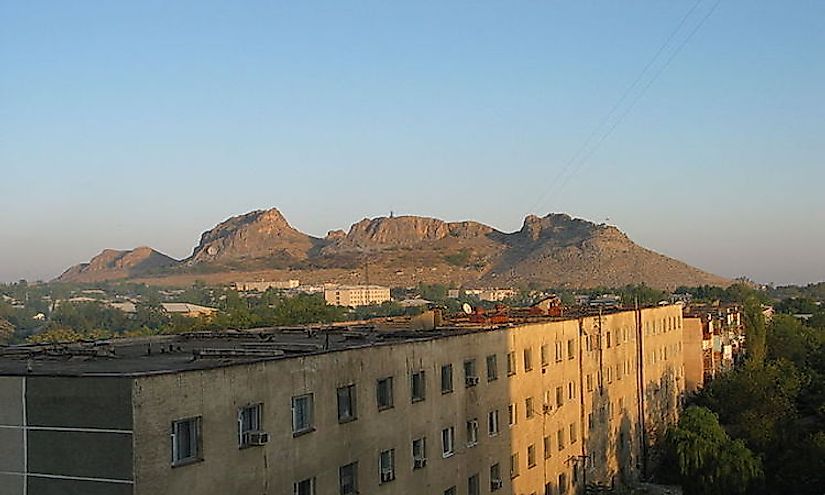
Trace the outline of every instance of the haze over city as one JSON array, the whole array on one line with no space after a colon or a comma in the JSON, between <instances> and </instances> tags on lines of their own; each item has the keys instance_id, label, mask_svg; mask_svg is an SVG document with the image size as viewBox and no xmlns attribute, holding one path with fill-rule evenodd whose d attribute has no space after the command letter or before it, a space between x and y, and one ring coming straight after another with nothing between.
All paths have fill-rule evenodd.
<instances>
[{"instance_id":1,"label":"haze over city","mask_svg":"<svg viewBox=\"0 0 825 495\"><path fill-rule=\"evenodd\" d=\"M525 214L559 212L615 225L641 245L726 277L747 276L758 282L803 283L825 280L825 199L820 190L825 178L821 124L825 119L825 9L823 2L731 2L625 2L500 4L496 2L336 3L203 2L67 3L2 2L0 40L0 209L0 281L49 279L105 248L127 249L146 244L179 259L190 255L200 233L226 218L255 209L278 207L299 230L320 236L369 216L408 214L484 222L506 232L518 230Z\"/></svg>"}]
</instances>

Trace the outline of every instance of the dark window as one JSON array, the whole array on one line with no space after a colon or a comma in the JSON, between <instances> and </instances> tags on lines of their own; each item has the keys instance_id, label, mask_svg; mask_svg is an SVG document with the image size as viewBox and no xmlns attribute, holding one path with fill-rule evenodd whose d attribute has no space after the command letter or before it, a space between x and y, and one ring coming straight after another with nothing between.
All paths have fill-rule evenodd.
<instances>
[{"instance_id":1,"label":"dark window","mask_svg":"<svg viewBox=\"0 0 825 495\"><path fill-rule=\"evenodd\" d=\"M486 359L487 373L487 381L493 381L497 380L498 376L497 363L497 357L494 353L493 355L489 355Z\"/></svg>"},{"instance_id":2,"label":"dark window","mask_svg":"<svg viewBox=\"0 0 825 495\"><path fill-rule=\"evenodd\" d=\"M296 435L308 432L313 431L313 393L297 396L292 398L292 418L293 434Z\"/></svg>"},{"instance_id":3,"label":"dark window","mask_svg":"<svg viewBox=\"0 0 825 495\"><path fill-rule=\"evenodd\" d=\"M340 495L354 495L358 493L357 461L354 463L348 464L339 468L339 485L340 489L339 491Z\"/></svg>"},{"instance_id":4,"label":"dark window","mask_svg":"<svg viewBox=\"0 0 825 495\"><path fill-rule=\"evenodd\" d=\"M500 465L497 463L490 466L490 477L491 491L497 491L503 487L503 482L501 478L500 469Z\"/></svg>"},{"instance_id":5,"label":"dark window","mask_svg":"<svg viewBox=\"0 0 825 495\"><path fill-rule=\"evenodd\" d=\"M195 417L174 421L172 424L172 465L179 465L201 460L201 417Z\"/></svg>"},{"instance_id":6,"label":"dark window","mask_svg":"<svg viewBox=\"0 0 825 495\"><path fill-rule=\"evenodd\" d=\"M453 380L452 365L448 364L441 367L441 390L442 394L449 393L453 391Z\"/></svg>"},{"instance_id":7,"label":"dark window","mask_svg":"<svg viewBox=\"0 0 825 495\"><path fill-rule=\"evenodd\" d=\"M528 446L527 451L527 460L528 468L532 468L536 466L536 457L535 446L536 445L532 444Z\"/></svg>"},{"instance_id":8,"label":"dark window","mask_svg":"<svg viewBox=\"0 0 825 495\"><path fill-rule=\"evenodd\" d=\"M530 371L533 369L532 356L532 348L525 348L523 351L523 363L525 371Z\"/></svg>"},{"instance_id":9,"label":"dark window","mask_svg":"<svg viewBox=\"0 0 825 495\"><path fill-rule=\"evenodd\" d=\"M412 402L415 402L424 400L426 395L426 390L425 373L422 369L422 371L412 374L411 379L411 398Z\"/></svg>"},{"instance_id":10,"label":"dark window","mask_svg":"<svg viewBox=\"0 0 825 495\"><path fill-rule=\"evenodd\" d=\"M315 495L315 478L310 478L294 483L294 487L293 491L294 495Z\"/></svg>"},{"instance_id":11,"label":"dark window","mask_svg":"<svg viewBox=\"0 0 825 495\"><path fill-rule=\"evenodd\" d=\"M478 474L474 474L468 478L468 495L480 495L480 480Z\"/></svg>"},{"instance_id":12,"label":"dark window","mask_svg":"<svg viewBox=\"0 0 825 495\"><path fill-rule=\"evenodd\" d=\"M516 361L515 352L509 352L507 355L507 372L508 376L516 375Z\"/></svg>"},{"instance_id":13,"label":"dark window","mask_svg":"<svg viewBox=\"0 0 825 495\"><path fill-rule=\"evenodd\" d=\"M253 437L256 433L260 433L262 429L262 404L254 404L240 409L238 417L239 435L239 447L247 447L256 444Z\"/></svg>"},{"instance_id":14,"label":"dark window","mask_svg":"<svg viewBox=\"0 0 825 495\"><path fill-rule=\"evenodd\" d=\"M393 407L393 394L392 377L387 377L377 381L376 393L378 410L383 410L388 409Z\"/></svg>"},{"instance_id":15,"label":"dark window","mask_svg":"<svg viewBox=\"0 0 825 495\"><path fill-rule=\"evenodd\" d=\"M395 479L394 458L394 449L388 449L390 450L381 451L379 457L379 478L381 484L390 482Z\"/></svg>"},{"instance_id":16,"label":"dark window","mask_svg":"<svg viewBox=\"0 0 825 495\"><path fill-rule=\"evenodd\" d=\"M351 421L357 418L356 397L356 392L355 385L347 385L337 389L338 420L342 423L344 422Z\"/></svg>"},{"instance_id":17,"label":"dark window","mask_svg":"<svg viewBox=\"0 0 825 495\"><path fill-rule=\"evenodd\" d=\"M420 469L426 466L426 441L425 437L421 437L413 440L412 445L413 469Z\"/></svg>"},{"instance_id":18,"label":"dark window","mask_svg":"<svg viewBox=\"0 0 825 495\"><path fill-rule=\"evenodd\" d=\"M466 387L471 387L477 385L479 381L476 370L476 363L475 359L470 359L465 361L464 362L464 367L465 383Z\"/></svg>"}]
</instances>

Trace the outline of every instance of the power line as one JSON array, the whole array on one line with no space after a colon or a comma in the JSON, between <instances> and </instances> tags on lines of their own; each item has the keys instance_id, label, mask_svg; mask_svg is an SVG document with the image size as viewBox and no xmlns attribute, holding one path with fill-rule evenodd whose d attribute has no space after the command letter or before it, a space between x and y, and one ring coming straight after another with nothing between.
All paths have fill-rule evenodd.
<instances>
[{"instance_id":1,"label":"power line","mask_svg":"<svg viewBox=\"0 0 825 495\"><path fill-rule=\"evenodd\" d=\"M574 170L561 182L559 190L561 191L572 178L585 167L588 159L596 152L598 148L612 133L627 116L646 92L655 82L667 68L679 53L704 24L713 13L721 2L721 0L717 0L694 28L688 35L671 53L664 63L631 102L625 110L582 159Z\"/></svg>"},{"instance_id":2,"label":"power line","mask_svg":"<svg viewBox=\"0 0 825 495\"><path fill-rule=\"evenodd\" d=\"M684 15L670 34L613 106L593 129L583 143L559 171L550 185L539 197L530 210L531 213L538 208L548 194L556 189L560 192L569 181L589 158L623 120L647 90L681 50L716 9L721 0L717 1L683 41L671 53L665 62L642 89L638 92L625 111L614 121L594 144L590 146L593 140L611 120L624 103L655 64L700 5L703 0L697 0Z\"/></svg>"}]
</instances>

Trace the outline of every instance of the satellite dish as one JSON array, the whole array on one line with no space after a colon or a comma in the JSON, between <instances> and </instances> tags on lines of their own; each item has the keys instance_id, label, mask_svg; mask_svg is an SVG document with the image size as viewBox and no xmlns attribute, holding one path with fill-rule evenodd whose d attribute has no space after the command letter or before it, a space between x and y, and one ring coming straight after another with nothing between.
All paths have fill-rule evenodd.
<instances>
[{"instance_id":1,"label":"satellite dish","mask_svg":"<svg viewBox=\"0 0 825 495\"><path fill-rule=\"evenodd\" d=\"M471 305L467 303L463 303L462 308L465 314L472 314L473 311Z\"/></svg>"}]
</instances>

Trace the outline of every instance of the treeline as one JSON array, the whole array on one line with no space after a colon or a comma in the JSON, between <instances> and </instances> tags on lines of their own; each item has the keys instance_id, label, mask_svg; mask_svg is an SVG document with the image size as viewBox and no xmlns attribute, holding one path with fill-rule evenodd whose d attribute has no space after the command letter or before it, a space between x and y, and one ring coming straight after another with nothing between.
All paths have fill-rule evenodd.
<instances>
[{"instance_id":1,"label":"treeline","mask_svg":"<svg viewBox=\"0 0 825 495\"><path fill-rule=\"evenodd\" d=\"M766 324L756 312L747 315L749 353L744 365L713 380L693 397L678 426L669 431L665 445L666 458L659 476L683 485L686 494L769 493L822 494L825 486L825 326L819 322L804 322L789 315L779 314ZM757 335L749 333L755 324ZM750 349L752 337L756 349ZM760 324L764 332L760 335Z\"/></svg>"}]
</instances>

